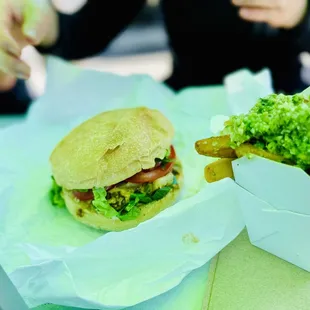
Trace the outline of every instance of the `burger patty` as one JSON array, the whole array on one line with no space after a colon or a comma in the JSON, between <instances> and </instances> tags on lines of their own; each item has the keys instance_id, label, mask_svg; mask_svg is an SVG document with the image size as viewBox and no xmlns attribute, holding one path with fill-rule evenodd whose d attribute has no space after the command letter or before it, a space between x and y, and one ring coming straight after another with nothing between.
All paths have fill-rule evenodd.
<instances>
[{"instance_id":1,"label":"burger patty","mask_svg":"<svg viewBox=\"0 0 310 310\"><path fill-rule=\"evenodd\" d=\"M180 163L176 162L173 167L173 171L164 176L155 180L154 182L144 183L140 183L122 182L116 185L110 189L106 190L106 199L109 205L117 211L121 211L132 201L132 197L136 195L141 195L146 197L140 197L138 204L143 204L148 203L153 200L158 200L165 196L167 193L167 187L169 187L168 191L173 188L178 188L179 186L176 180L176 176L182 173L182 167ZM72 197L86 209L92 210L93 206L92 202L94 198L92 190L86 190L84 191L71 191ZM159 193L159 189L163 189L163 192ZM77 195L81 195L82 199ZM59 188L61 192L61 188L59 187Z\"/></svg>"},{"instance_id":2,"label":"burger patty","mask_svg":"<svg viewBox=\"0 0 310 310\"><path fill-rule=\"evenodd\" d=\"M175 175L179 173L175 170L163 177L156 180L152 183L135 184L131 183L125 183L118 186L108 191L107 196L107 200L110 205L119 212L123 207L129 203L131 195L135 193L138 193L151 195L157 190L165 186L169 186L173 185Z\"/></svg>"}]
</instances>

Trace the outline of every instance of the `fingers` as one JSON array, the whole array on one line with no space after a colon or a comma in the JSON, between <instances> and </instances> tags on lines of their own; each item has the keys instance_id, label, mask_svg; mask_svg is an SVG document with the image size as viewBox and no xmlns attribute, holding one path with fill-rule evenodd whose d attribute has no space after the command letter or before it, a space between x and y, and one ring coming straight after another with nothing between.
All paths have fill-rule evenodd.
<instances>
[{"instance_id":1,"label":"fingers","mask_svg":"<svg viewBox=\"0 0 310 310\"><path fill-rule=\"evenodd\" d=\"M21 52L22 48L27 44L21 33L20 28L15 25L11 25L11 34L4 33L4 31L0 32L0 85L0 89L4 88L8 88L13 83L16 78L23 79L28 79L30 75L30 67L20 60Z\"/></svg>"},{"instance_id":2,"label":"fingers","mask_svg":"<svg viewBox=\"0 0 310 310\"><path fill-rule=\"evenodd\" d=\"M276 9L282 8L284 4L284 0L232 0L232 3L237 6L253 8L253 7L257 8Z\"/></svg>"},{"instance_id":3,"label":"fingers","mask_svg":"<svg viewBox=\"0 0 310 310\"><path fill-rule=\"evenodd\" d=\"M10 3L9 7L10 11L10 14L7 15L11 17L12 22L16 22L20 24L22 24L23 20L23 16L22 12L24 7L25 1L23 0L10 0L6 2L8 2ZM3 1L4 0L0 0L1 1Z\"/></svg>"},{"instance_id":4,"label":"fingers","mask_svg":"<svg viewBox=\"0 0 310 310\"><path fill-rule=\"evenodd\" d=\"M22 32L21 25L16 23L11 27L11 34L15 41L18 45L20 49L22 49L31 43L27 40L27 39ZM13 55L16 56L18 55Z\"/></svg>"},{"instance_id":5,"label":"fingers","mask_svg":"<svg viewBox=\"0 0 310 310\"><path fill-rule=\"evenodd\" d=\"M9 29L11 21L11 17L10 14L7 14L10 12L9 5L8 1L0 1L0 29Z\"/></svg>"},{"instance_id":6,"label":"fingers","mask_svg":"<svg viewBox=\"0 0 310 310\"><path fill-rule=\"evenodd\" d=\"M0 91L4 91L13 87L16 81L16 78L23 79L28 79L30 75L30 70L29 66L19 59L21 55L22 48L29 44L21 31L21 25L23 20L22 12L24 0L14 0L6 1L0 0Z\"/></svg>"},{"instance_id":7,"label":"fingers","mask_svg":"<svg viewBox=\"0 0 310 310\"><path fill-rule=\"evenodd\" d=\"M239 12L240 17L245 20L252 22L262 22L267 23L273 27L286 27L284 28L290 27L290 23L283 16L283 15L282 11L275 9L251 9L241 8Z\"/></svg>"},{"instance_id":8,"label":"fingers","mask_svg":"<svg viewBox=\"0 0 310 310\"><path fill-rule=\"evenodd\" d=\"M21 50L20 48L13 38L7 37L3 38L0 33L0 50L1 50L9 54L18 58L21 54Z\"/></svg>"},{"instance_id":9,"label":"fingers","mask_svg":"<svg viewBox=\"0 0 310 310\"><path fill-rule=\"evenodd\" d=\"M4 25L2 29L0 25L0 50L2 50L16 57L20 57L21 53L21 48L8 30Z\"/></svg>"},{"instance_id":10,"label":"fingers","mask_svg":"<svg viewBox=\"0 0 310 310\"><path fill-rule=\"evenodd\" d=\"M13 25L12 17L13 13L11 9L11 7L9 7L8 1L0 1L0 50L2 50L11 55L12 55L16 57L20 57L21 53L21 48L13 37L10 31Z\"/></svg>"},{"instance_id":11,"label":"fingers","mask_svg":"<svg viewBox=\"0 0 310 310\"><path fill-rule=\"evenodd\" d=\"M16 78L12 76L6 74L0 73L0 92L3 91L8 91L13 88L16 82Z\"/></svg>"},{"instance_id":12,"label":"fingers","mask_svg":"<svg viewBox=\"0 0 310 310\"><path fill-rule=\"evenodd\" d=\"M278 10L274 9L253 8L252 9L248 8L247 8L241 8L239 12L241 18L242 18L249 21L255 22L259 22L274 23L277 19L278 14Z\"/></svg>"},{"instance_id":13,"label":"fingers","mask_svg":"<svg viewBox=\"0 0 310 310\"><path fill-rule=\"evenodd\" d=\"M45 19L47 7L46 1L42 0L40 1L36 0L28 1L23 14L23 19L24 21L22 29L23 34L32 41L34 45L41 43L45 33Z\"/></svg>"},{"instance_id":14,"label":"fingers","mask_svg":"<svg viewBox=\"0 0 310 310\"><path fill-rule=\"evenodd\" d=\"M30 76L30 67L22 61L19 59L15 57L8 54L2 50L0 50L0 71L3 73L16 77L20 79L28 79Z\"/></svg>"}]
</instances>

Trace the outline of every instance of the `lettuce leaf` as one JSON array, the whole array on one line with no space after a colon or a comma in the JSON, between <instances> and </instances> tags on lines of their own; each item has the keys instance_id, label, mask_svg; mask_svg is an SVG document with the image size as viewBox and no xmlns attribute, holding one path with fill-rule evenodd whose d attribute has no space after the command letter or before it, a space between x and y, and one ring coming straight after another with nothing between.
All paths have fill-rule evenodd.
<instances>
[{"instance_id":1,"label":"lettuce leaf","mask_svg":"<svg viewBox=\"0 0 310 310\"><path fill-rule=\"evenodd\" d=\"M94 200L93 198L92 204L95 210L99 213L110 219L117 217L118 218L123 221L132 220L136 218L140 215L141 211L137 204L147 204L161 199L165 197L169 192L172 188L172 186L166 186L157 190L153 193L135 193L130 196L130 200L126 206L121 210L119 212L110 205L107 199L107 191L103 188L93 188ZM65 204L64 200L61 195L62 189L56 182L52 175L52 187L49 193L50 200L53 205L61 208L65 208Z\"/></svg>"},{"instance_id":2,"label":"lettuce leaf","mask_svg":"<svg viewBox=\"0 0 310 310\"><path fill-rule=\"evenodd\" d=\"M129 202L125 207L124 210L128 212L130 212L139 202L139 198L137 197L132 197L131 195L131 200Z\"/></svg>"},{"instance_id":3,"label":"lettuce leaf","mask_svg":"<svg viewBox=\"0 0 310 310\"><path fill-rule=\"evenodd\" d=\"M157 190L155 192L152 196L153 197L151 197L153 201L155 201L159 200L163 198L169 193L172 188L171 186L165 186L161 188L160 188Z\"/></svg>"},{"instance_id":4,"label":"lettuce leaf","mask_svg":"<svg viewBox=\"0 0 310 310\"><path fill-rule=\"evenodd\" d=\"M133 220L137 218L139 216L141 212L140 208L139 208L136 206L135 206L131 208L129 212L125 213L124 215L120 215L118 216L121 221Z\"/></svg>"},{"instance_id":5,"label":"lettuce leaf","mask_svg":"<svg viewBox=\"0 0 310 310\"><path fill-rule=\"evenodd\" d=\"M138 201L144 204L146 204L152 202L152 198L146 193L135 193L131 195L131 199L138 199Z\"/></svg>"},{"instance_id":6,"label":"lettuce leaf","mask_svg":"<svg viewBox=\"0 0 310 310\"><path fill-rule=\"evenodd\" d=\"M157 190L152 194L154 195L150 195L146 193L135 193L131 195L129 203L119 212L118 218L123 221L130 220L132 220L136 218L140 215L141 211L139 207L137 205L138 203L147 204L161 199L165 197L169 192L172 188L171 186L166 186Z\"/></svg>"},{"instance_id":7,"label":"lettuce leaf","mask_svg":"<svg viewBox=\"0 0 310 310\"><path fill-rule=\"evenodd\" d=\"M93 199L92 204L97 212L104 215L106 217L110 219L114 217L118 217L119 213L112 207L111 207L106 198L107 193L105 189L103 188L94 188L93 191L94 197L94 201Z\"/></svg>"},{"instance_id":8,"label":"lettuce leaf","mask_svg":"<svg viewBox=\"0 0 310 310\"><path fill-rule=\"evenodd\" d=\"M52 186L49 192L49 198L53 206L60 207L58 208L63 208L65 207L65 203L63 197L61 196L62 188L56 182L53 176L52 177Z\"/></svg>"},{"instance_id":9,"label":"lettuce leaf","mask_svg":"<svg viewBox=\"0 0 310 310\"><path fill-rule=\"evenodd\" d=\"M161 163L161 166L164 167L169 163L172 162L176 161L174 160L176 159L171 159L170 156L170 152L171 154L170 147L167 151L166 149L166 153L164 158L163 159L157 158L155 158L155 163Z\"/></svg>"}]
</instances>

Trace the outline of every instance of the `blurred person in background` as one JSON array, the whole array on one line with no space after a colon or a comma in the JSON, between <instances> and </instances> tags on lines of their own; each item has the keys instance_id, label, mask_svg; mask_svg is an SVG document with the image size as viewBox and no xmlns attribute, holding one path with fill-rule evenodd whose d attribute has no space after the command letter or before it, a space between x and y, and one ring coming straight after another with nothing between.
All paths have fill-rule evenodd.
<instances>
[{"instance_id":1,"label":"blurred person in background","mask_svg":"<svg viewBox=\"0 0 310 310\"><path fill-rule=\"evenodd\" d=\"M266 67L271 70L274 84L274 89L279 92L292 93L303 90L307 86L301 81L299 54L304 51L310 51L310 11L307 0L163 0L161 5L166 29L173 58L173 73L165 83L176 91L189 86L221 84L225 75L238 69L246 67L254 72ZM127 27L145 5L145 0L108 1L90 0L76 13L69 15L58 13L49 0L0 0L0 113L22 113L26 111L28 103L21 104L18 96L23 95L23 81L30 76L30 68L20 58L22 49L27 45L34 45L43 54L47 53L55 55L67 60L76 60L95 55L103 51L115 37Z\"/></svg>"}]
</instances>

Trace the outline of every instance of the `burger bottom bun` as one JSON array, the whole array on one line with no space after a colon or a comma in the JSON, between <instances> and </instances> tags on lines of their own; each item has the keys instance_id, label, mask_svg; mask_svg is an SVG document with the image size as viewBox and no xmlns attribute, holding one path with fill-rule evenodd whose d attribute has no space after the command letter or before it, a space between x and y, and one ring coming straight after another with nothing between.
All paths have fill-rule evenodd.
<instances>
[{"instance_id":1,"label":"burger bottom bun","mask_svg":"<svg viewBox=\"0 0 310 310\"><path fill-rule=\"evenodd\" d=\"M177 178L179 186L177 188L173 188L165 197L157 201L152 202L141 207L141 213L136 219L132 220L122 221L118 218L114 219L110 219L101 214L95 212L93 209L89 208L88 204L84 202L80 202L73 196L72 192L64 189L62 193L66 206L68 210L73 216L76 220L86 225L100 230L107 231L121 231L136 227L141 223L148 220L152 218L158 214L165 209L173 205L176 201L179 195L182 185L183 176L178 173Z\"/></svg>"}]
</instances>

